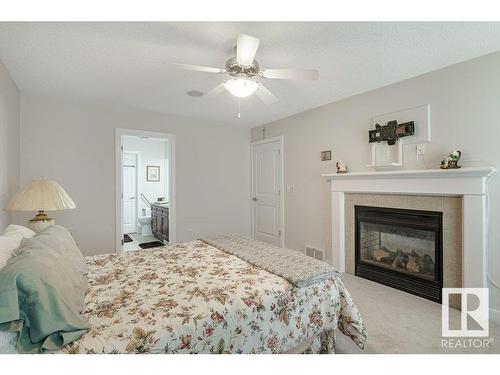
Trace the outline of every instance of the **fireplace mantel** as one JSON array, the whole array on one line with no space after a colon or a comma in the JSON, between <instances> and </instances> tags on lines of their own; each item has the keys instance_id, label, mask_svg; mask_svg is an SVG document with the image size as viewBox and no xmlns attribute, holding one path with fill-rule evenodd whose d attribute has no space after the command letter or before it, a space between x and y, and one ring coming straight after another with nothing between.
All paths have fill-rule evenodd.
<instances>
[{"instance_id":1,"label":"fireplace mantel","mask_svg":"<svg viewBox=\"0 0 500 375\"><path fill-rule=\"evenodd\" d=\"M379 171L356 172L344 173L336 173L324 174L321 176L333 179L368 178L376 179L399 178L416 178L455 177L482 177L490 175L496 172L496 168L489 166L484 167L466 167L455 169L427 169L405 170Z\"/></svg>"},{"instance_id":2,"label":"fireplace mantel","mask_svg":"<svg viewBox=\"0 0 500 375\"><path fill-rule=\"evenodd\" d=\"M427 195L482 195L486 193L486 179L497 171L494 167L466 167L458 169L450 169L446 170L440 169L402 170L395 171L373 172L360 172L340 174L323 174L322 176L327 178L332 181L332 191L337 191L363 193L402 193L416 195L424 194Z\"/></svg>"},{"instance_id":3,"label":"fireplace mantel","mask_svg":"<svg viewBox=\"0 0 500 375\"><path fill-rule=\"evenodd\" d=\"M344 193L383 194L454 196L461 196L463 204L463 218L462 223L463 243L463 259L462 278L464 287L487 287L486 279L487 261L486 257L487 221L486 199L488 178L496 172L496 167L465 167L458 169L451 170L431 169L407 170L376 172L360 172L340 174L322 174L331 182L332 200L332 252L331 257L333 265L341 272L345 272L345 226Z\"/></svg>"}]
</instances>

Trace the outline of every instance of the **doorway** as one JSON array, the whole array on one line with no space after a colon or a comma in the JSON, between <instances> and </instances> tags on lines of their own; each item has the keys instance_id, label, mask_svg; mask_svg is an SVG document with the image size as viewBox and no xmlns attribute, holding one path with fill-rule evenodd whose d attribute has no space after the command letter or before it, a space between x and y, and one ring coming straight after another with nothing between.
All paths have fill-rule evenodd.
<instances>
[{"instance_id":1,"label":"doorway","mask_svg":"<svg viewBox=\"0 0 500 375\"><path fill-rule=\"evenodd\" d=\"M174 161L175 149L175 137L171 134L160 133L126 129L116 129L116 182L116 252L138 250L175 242L175 165Z\"/></svg>"},{"instance_id":2,"label":"doorway","mask_svg":"<svg viewBox=\"0 0 500 375\"><path fill-rule=\"evenodd\" d=\"M269 243L280 247L284 247L284 201L283 190L284 186L283 169L283 136L252 142L252 235L254 239Z\"/></svg>"}]
</instances>

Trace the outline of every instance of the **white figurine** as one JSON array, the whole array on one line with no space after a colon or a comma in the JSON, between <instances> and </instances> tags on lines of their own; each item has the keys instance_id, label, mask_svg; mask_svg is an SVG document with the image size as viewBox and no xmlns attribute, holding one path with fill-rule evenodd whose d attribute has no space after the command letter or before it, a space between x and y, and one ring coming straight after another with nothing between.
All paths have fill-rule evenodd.
<instances>
[{"instance_id":1,"label":"white figurine","mask_svg":"<svg viewBox=\"0 0 500 375\"><path fill-rule=\"evenodd\" d=\"M336 164L337 172L338 174L342 173L346 173L347 172L347 168L345 164L341 161L337 161Z\"/></svg>"}]
</instances>

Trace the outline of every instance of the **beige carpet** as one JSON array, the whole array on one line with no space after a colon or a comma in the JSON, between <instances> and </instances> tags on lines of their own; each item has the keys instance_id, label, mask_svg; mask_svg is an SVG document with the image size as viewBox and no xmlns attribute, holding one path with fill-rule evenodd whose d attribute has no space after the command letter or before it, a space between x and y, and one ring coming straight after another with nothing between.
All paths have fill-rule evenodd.
<instances>
[{"instance_id":1,"label":"beige carpet","mask_svg":"<svg viewBox=\"0 0 500 375\"><path fill-rule=\"evenodd\" d=\"M500 327L490 322L490 335L493 339L488 348L441 348L441 305L425 299L351 275L344 274L344 283L351 294L363 317L368 334L365 350L361 350L354 345L351 340L341 334L337 334L337 353L480 353L500 353ZM450 315L450 322L459 322L459 311L454 309Z\"/></svg>"}]
</instances>

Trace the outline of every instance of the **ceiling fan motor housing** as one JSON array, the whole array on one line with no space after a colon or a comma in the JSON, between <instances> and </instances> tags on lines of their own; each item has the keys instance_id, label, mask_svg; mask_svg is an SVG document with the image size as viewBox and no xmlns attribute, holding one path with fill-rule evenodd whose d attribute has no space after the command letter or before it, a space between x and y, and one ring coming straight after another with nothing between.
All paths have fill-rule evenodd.
<instances>
[{"instance_id":1,"label":"ceiling fan motor housing","mask_svg":"<svg viewBox=\"0 0 500 375\"><path fill-rule=\"evenodd\" d=\"M255 60L253 60L252 64L248 66L242 65L237 62L236 57L233 57L226 62L225 67L226 71L230 76L235 77L240 77L250 78L258 75L260 70L258 62Z\"/></svg>"}]
</instances>

